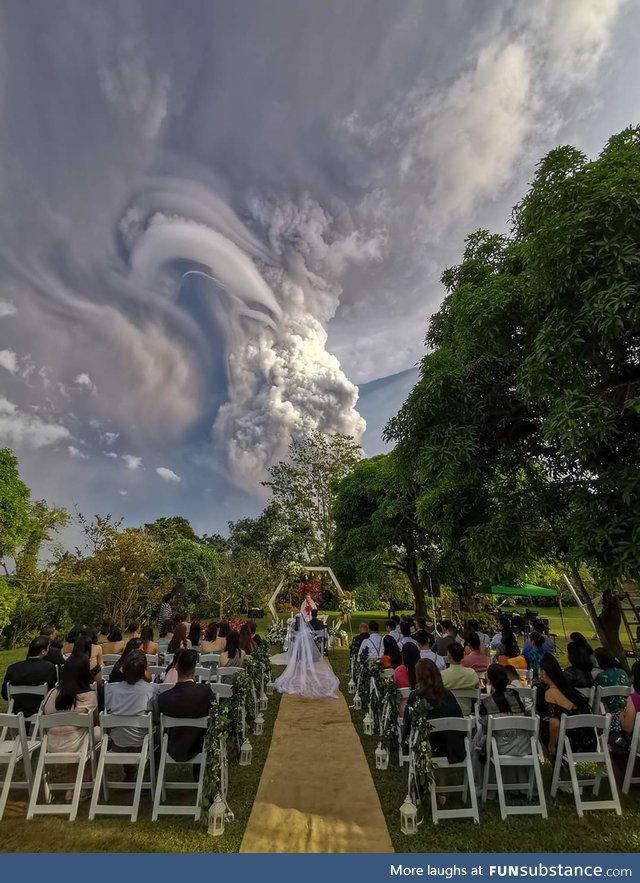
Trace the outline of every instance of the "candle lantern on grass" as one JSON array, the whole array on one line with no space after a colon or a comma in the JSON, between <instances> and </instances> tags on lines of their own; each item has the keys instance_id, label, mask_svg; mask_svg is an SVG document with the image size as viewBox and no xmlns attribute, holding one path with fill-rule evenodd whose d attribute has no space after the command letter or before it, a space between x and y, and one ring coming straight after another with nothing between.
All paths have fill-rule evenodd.
<instances>
[{"instance_id":1,"label":"candle lantern on grass","mask_svg":"<svg viewBox=\"0 0 640 883\"><path fill-rule=\"evenodd\" d=\"M403 804L400 809L401 821L401 830L406 835L413 835L417 833L417 808L411 799L410 795L407 795Z\"/></svg>"}]
</instances>

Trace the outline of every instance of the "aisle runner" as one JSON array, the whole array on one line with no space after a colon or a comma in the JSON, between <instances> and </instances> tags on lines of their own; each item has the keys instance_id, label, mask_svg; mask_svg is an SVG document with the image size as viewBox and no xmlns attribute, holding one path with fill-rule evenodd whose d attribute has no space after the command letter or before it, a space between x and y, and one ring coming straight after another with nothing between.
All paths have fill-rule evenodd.
<instances>
[{"instance_id":1,"label":"aisle runner","mask_svg":"<svg viewBox=\"0 0 640 883\"><path fill-rule=\"evenodd\" d=\"M269 751L252 811L240 849L242 853L289 852L394 852L361 742L352 724L345 698L339 693L337 699L310 699L287 695L282 697Z\"/></svg>"}]
</instances>

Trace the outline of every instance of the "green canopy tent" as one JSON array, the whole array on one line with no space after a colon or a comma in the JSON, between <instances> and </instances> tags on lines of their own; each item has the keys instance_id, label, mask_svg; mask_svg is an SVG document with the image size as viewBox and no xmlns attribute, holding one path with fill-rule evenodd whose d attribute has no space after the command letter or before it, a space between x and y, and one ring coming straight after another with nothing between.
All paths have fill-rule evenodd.
<instances>
[{"instance_id":1,"label":"green canopy tent","mask_svg":"<svg viewBox=\"0 0 640 883\"><path fill-rule=\"evenodd\" d=\"M495 585L488 587L476 589L476 594L487 594L503 596L538 597L558 597L558 592L554 589L528 584L521 586L517 586Z\"/></svg>"}]
</instances>

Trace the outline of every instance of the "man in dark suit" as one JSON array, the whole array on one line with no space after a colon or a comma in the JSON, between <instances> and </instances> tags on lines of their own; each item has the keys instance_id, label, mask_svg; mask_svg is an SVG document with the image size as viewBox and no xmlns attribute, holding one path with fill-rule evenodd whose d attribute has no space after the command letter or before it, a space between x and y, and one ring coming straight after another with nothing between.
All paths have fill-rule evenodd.
<instances>
[{"instance_id":1,"label":"man in dark suit","mask_svg":"<svg viewBox=\"0 0 640 883\"><path fill-rule=\"evenodd\" d=\"M8 699L8 685L14 687L47 685L48 690L55 686L57 678L56 666L44 659L49 648L49 638L41 636L31 641L26 660L14 663L7 668L1 690L1 694L4 699ZM15 714L22 712L26 718L37 713L43 698L36 695L15 696L13 710Z\"/></svg>"},{"instance_id":2,"label":"man in dark suit","mask_svg":"<svg viewBox=\"0 0 640 883\"><path fill-rule=\"evenodd\" d=\"M48 650L44 657L45 661L49 662L59 667L63 667L65 660L59 648L55 646L54 642L56 638L56 630L52 627L46 627L41 630L41 636L47 638L49 642Z\"/></svg>"},{"instance_id":3,"label":"man in dark suit","mask_svg":"<svg viewBox=\"0 0 640 883\"><path fill-rule=\"evenodd\" d=\"M311 614L311 618L309 622L309 626L316 631L322 631L325 629L325 625L318 617L318 613L317 609L312 609Z\"/></svg>"},{"instance_id":4,"label":"man in dark suit","mask_svg":"<svg viewBox=\"0 0 640 883\"><path fill-rule=\"evenodd\" d=\"M177 666L178 681L172 689L158 694L158 708L161 714L177 718L193 719L207 717L214 700L210 685L193 683L197 659L197 651L187 649L182 651ZM187 762L202 751L206 730L186 726L168 729L168 753L177 762Z\"/></svg>"}]
</instances>

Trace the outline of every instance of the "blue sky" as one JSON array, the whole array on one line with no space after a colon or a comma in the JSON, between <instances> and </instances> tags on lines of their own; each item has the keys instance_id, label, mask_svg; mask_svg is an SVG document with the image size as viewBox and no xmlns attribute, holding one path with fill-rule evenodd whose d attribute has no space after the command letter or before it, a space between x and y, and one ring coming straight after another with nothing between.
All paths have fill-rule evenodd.
<instances>
[{"instance_id":1,"label":"blue sky","mask_svg":"<svg viewBox=\"0 0 640 883\"><path fill-rule=\"evenodd\" d=\"M442 300L441 271L460 257L465 235L478 227L507 230L510 208L531 180L537 159L558 143L573 143L594 156L610 134L638 120L640 61L633 41L640 28L640 5L630 0L496 0L492 3L359 0L341 2L166 0L32 0L0 8L0 199L0 444L15 448L34 496L88 513L109 511L135 524L165 514L183 513L201 531L223 530L228 520L260 511L262 482L270 465L284 457L291 440L312 429L354 434L369 455L384 449L380 433L415 381L428 317Z\"/></svg>"}]
</instances>

